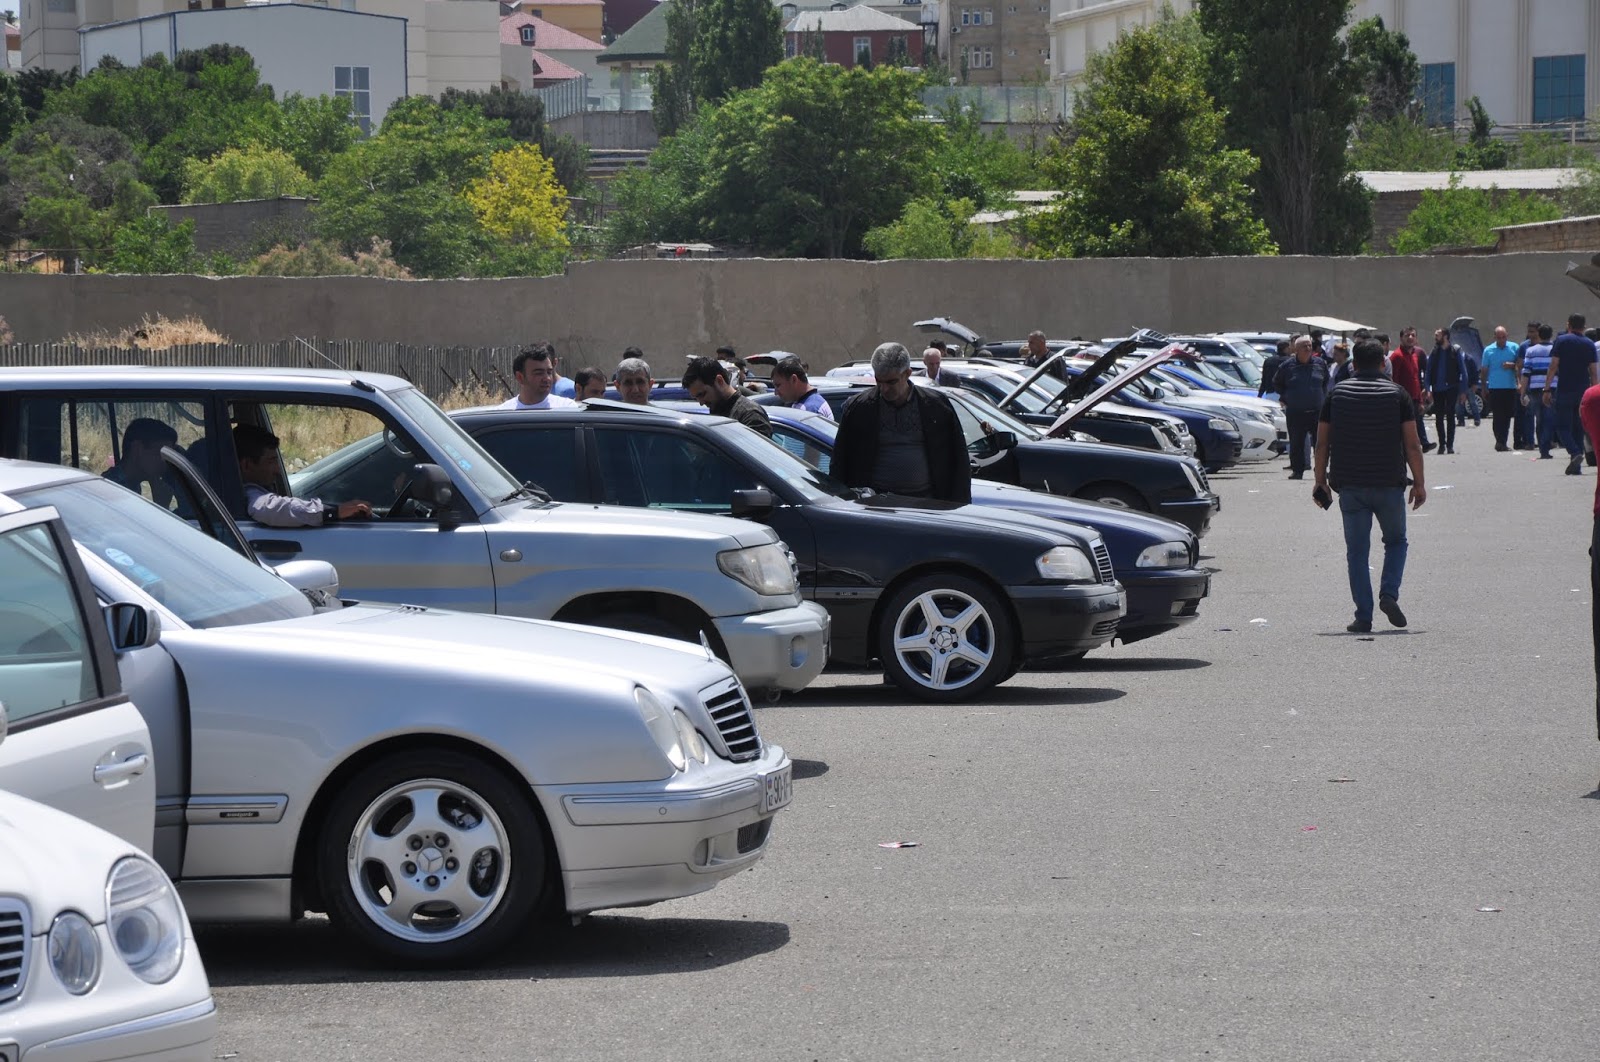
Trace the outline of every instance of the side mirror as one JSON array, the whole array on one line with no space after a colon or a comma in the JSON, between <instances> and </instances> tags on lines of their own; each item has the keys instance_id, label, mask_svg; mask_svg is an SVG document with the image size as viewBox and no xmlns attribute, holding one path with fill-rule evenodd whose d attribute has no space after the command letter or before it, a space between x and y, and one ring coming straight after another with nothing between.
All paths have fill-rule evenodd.
<instances>
[{"instance_id":1,"label":"side mirror","mask_svg":"<svg viewBox=\"0 0 1600 1062\"><path fill-rule=\"evenodd\" d=\"M1152 393L1152 400L1159 401L1167 398L1167 389L1160 385L1152 385L1151 389Z\"/></svg>"},{"instance_id":2,"label":"side mirror","mask_svg":"<svg viewBox=\"0 0 1600 1062\"><path fill-rule=\"evenodd\" d=\"M413 496L419 501L435 510L438 515L441 530L450 530L460 523L454 516L453 502L455 495L454 485L447 472L435 463L420 463L412 467Z\"/></svg>"},{"instance_id":3,"label":"side mirror","mask_svg":"<svg viewBox=\"0 0 1600 1062\"><path fill-rule=\"evenodd\" d=\"M290 560L274 566L273 570L288 583L307 597L318 610L341 607L339 600L339 577L333 565L325 561L313 560Z\"/></svg>"},{"instance_id":4,"label":"side mirror","mask_svg":"<svg viewBox=\"0 0 1600 1062\"><path fill-rule=\"evenodd\" d=\"M153 646L159 639L161 631L158 615L135 603L123 602L106 605L102 610L114 651L124 652Z\"/></svg>"},{"instance_id":5,"label":"side mirror","mask_svg":"<svg viewBox=\"0 0 1600 1062\"><path fill-rule=\"evenodd\" d=\"M980 439L969 444L968 451L972 457L982 460L992 459L1007 451L1014 449L1018 444L1016 433L1005 431L988 433Z\"/></svg>"},{"instance_id":6,"label":"side mirror","mask_svg":"<svg viewBox=\"0 0 1600 1062\"><path fill-rule=\"evenodd\" d=\"M737 490L732 493L731 506L731 515L742 518L759 519L769 516L775 510L775 501L770 491L762 488L747 490Z\"/></svg>"}]
</instances>

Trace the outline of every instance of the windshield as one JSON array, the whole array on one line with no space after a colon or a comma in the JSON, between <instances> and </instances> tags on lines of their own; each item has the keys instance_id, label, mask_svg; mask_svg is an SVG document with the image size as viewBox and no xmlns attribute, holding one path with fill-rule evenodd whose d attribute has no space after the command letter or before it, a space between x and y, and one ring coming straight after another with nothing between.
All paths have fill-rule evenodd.
<instances>
[{"instance_id":1,"label":"windshield","mask_svg":"<svg viewBox=\"0 0 1600 1062\"><path fill-rule=\"evenodd\" d=\"M795 456L781 445L740 424L732 422L716 426L722 440L734 449L749 457L760 467L792 487L810 502L825 497L855 499L856 493L834 478Z\"/></svg>"},{"instance_id":2,"label":"windshield","mask_svg":"<svg viewBox=\"0 0 1600 1062\"><path fill-rule=\"evenodd\" d=\"M30 504L56 506L74 539L192 627L209 628L271 621L312 615L312 606L298 591L272 573L239 556L227 546L194 529L186 521L128 489L104 479L68 481L29 492Z\"/></svg>"},{"instance_id":3,"label":"windshield","mask_svg":"<svg viewBox=\"0 0 1600 1062\"><path fill-rule=\"evenodd\" d=\"M1242 357L1218 366L1226 372L1230 373L1250 386L1254 387L1259 385L1261 378L1260 370L1252 360Z\"/></svg>"},{"instance_id":4,"label":"windshield","mask_svg":"<svg viewBox=\"0 0 1600 1062\"><path fill-rule=\"evenodd\" d=\"M490 502L496 502L517 491L521 484L428 398L415 389L406 388L390 392L390 396L415 422L425 442L436 448L447 461L449 466L467 477Z\"/></svg>"},{"instance_id":5,"label":"windshield","mask_svg":"<svg viewBox=\"0 0 1600 1062\"><path fill-rule=\"evenodd\" d=\"M1058 393L1064 385L1047 375L1035 381L1013 398L1012 403L1019 409L1026 413L1041 413L1052 403L1054 395ZM997 399L1012 391L1025 378L997 374L995 378L1000 386L998 394L993 397ZM1048 383L1055 386L1051 388L1042 386Z\"/></svg>"},{"instance_id":6,"label":"windshield","mask_svg":"<svg viewBox=\"0 0 1600 1062\"><path fill-rule=\"evenodd\" d=\"M998 408L991 402L979 395L966 391L954 391L946 390L946 394L958 405L966 405L974 415L984 421L987 432L998 431L1009 431L1015 433L1019 439L1036 439L1041 437L1039 431Z\"/></svg>"}]
</instances>

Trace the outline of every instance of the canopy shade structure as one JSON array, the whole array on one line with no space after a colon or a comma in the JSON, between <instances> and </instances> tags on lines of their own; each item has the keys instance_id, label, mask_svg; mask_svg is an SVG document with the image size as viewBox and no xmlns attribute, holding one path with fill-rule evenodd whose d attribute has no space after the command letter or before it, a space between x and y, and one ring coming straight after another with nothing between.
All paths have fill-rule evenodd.
<instances>
[{"instance_id":1,"label":"canopy shade structure","mask_svg":"<svg viewBox=\"0 0 1600 1062\"><path fill-rule=\"evenodd\" d=\"M1326 316L1306 316L1295 318L1285 318L1288 322L1305 326L1309 330L1320 330L1324 332L1347 334L1359 331L1374 331L1372 327L1355 322Z\"/></svg>"}]
</instances>

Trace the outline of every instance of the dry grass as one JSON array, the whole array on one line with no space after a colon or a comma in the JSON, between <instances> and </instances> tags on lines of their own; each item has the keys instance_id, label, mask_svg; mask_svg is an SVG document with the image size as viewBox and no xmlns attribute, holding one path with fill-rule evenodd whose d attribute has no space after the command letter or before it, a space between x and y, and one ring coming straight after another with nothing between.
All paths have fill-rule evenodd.
<instances>
[{"instance_id":1,"label":"dry grass","mask_svg":"<svg viewBox=\"0 0 1600 1062\"><path fill-rule=\"evenodd\" d=\"M464 380L438 399L439 406L446 411L466 408L496 404L506 401L509 396L504 387L497 382L492 384Z\"/></svg>"},{"instance_id":2,"label":"dry grass","mask_svg":"<svg viewBox=\"0 0 1600 1062\"><path fill-rule=\"evenodd\" d=\"M129 348L149 350L159 350L177 346L204 344L228 344L230 340L209 327L198 317L185 317L173 320L157 313L153 316L146 315L135 325L113 332L104 330L64 337L63 342L89 348Z\"/></svg>"}]
</instances>

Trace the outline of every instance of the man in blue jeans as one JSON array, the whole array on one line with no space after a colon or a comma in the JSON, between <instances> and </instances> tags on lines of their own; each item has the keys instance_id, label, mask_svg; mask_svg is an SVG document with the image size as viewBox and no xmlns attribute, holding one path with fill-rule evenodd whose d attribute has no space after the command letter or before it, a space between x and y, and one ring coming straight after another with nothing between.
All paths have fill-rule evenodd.
<instances>
[{"instance_id":1,"label":"man in blue jeans","mask_svg":"<svg viewBox=\"0 0 1600 1062\"><path fill-rule=\"evenodd\" d=\"M1313 500L1327 508L1336 490L1343 522L1349 583L1355 609L1354 621L1347 626L1349 633L1370 633L1374 603L1368 565L1372 522L1375 516L1381 531L1384 553L1377 606L1396 628L1408 625L1398 600L1407 552L1406 525L1406 485L1409 466L1411 508L1420 508L1426 500L1422 451L1417 429L1418 412L1408 393L1383 375L1384 346L1365 339L1356 345L1352 358L1356 375L1334 387L1321 409L1314 462L1315 484Z\"/></svg>"},{"instance_id":2,"label":"man in blue jeans","mask_svg":"<svg viewBox=\"0 0 1600 1062\"><path fill-rule=\"evenodd\" d=\"M1542 402L1553 409L1555 433L1569 454L1566 475L1580 475L1584 457L1584 430L1579 418L1579 404L1585 391L1597 382L1597 345L1584 335L1585 317L1581 314L1571 314L1568 321L1569 331L1554 339L1548 372L1541 396Z\"/></svg>"}]
</instances>

